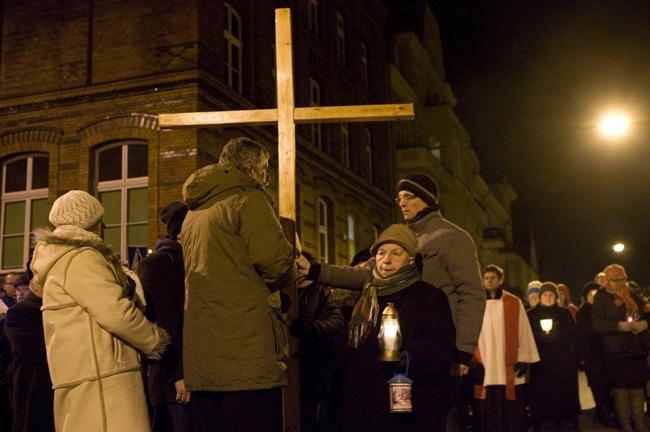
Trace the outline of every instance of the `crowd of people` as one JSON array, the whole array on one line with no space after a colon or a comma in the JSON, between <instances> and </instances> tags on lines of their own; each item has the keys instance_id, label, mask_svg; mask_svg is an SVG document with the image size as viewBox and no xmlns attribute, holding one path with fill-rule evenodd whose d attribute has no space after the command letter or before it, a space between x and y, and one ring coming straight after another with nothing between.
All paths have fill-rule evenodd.
<instances>
[{"instance_id":1,"label":"crowd of people","mask_svg":"<svg viewBox=\"0 0 650 432\"><path fill-rule=\"evenodd\" d=\"M218 162L195 171L184 184L181 201L170 202L159 214L168 231L135 270L128 269L103 241L104 207L93 195L73 189L55 200L49 215L50 228L36 230L36 247L24 273L5 273L0 318L0 431L165 431L283 431L283 389L288 383L289 358L298 359L301 430L308 431L460 431L503 432L579 430L578 370L584 369L596 403L595 421L626 431L645 432L648 373L648 320L650 307L619 264L609 265L581 290L580 305L574 305L567 285L531 280L522 299L507 290L505 272L495 264L480 269L476 247L469 234L443 217L438 208L438 187L430 175L411 173L398 181L395 196L405 222L391 225L347 266L316 262L297 237L287 240L267 192L269 152L260 144L248 138L235 138L225 145ZM287 317L286 287L297 286L296 315ZM400 409L394 409L388 384L399 383ZM289 337L297 338L298 350L290 352Z\"/></svg>"}]
</instances>

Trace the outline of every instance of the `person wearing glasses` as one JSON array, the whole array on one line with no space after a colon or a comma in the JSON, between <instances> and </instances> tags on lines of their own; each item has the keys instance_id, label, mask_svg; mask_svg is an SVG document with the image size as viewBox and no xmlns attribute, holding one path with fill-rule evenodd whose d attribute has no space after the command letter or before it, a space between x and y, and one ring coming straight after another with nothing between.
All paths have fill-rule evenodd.
<instances>
[{"instance_id":1,"label":"person wearing glasses","mask_svg":"<svg viewBox=\"0 0 650 432\"><path fill-rule=\"evenodd\" d=\"M6 304L7 308L11 306L16 303L17 299L17 294L15 286L15 282L21 277L21 274L16 272L10 272L5 275L3 283L3 288L6 294L1 300Z\"/></svg>"},{"instance_id":2,"label":"person wearing glasses","mask_svg":"<svg viewBox=\"0 0 650 432\"><path fill-rule=\"evenodd\" d=\"M398 181L396 202L400 208L405 222L414 232L418 241L418 249L423 259L422 280L444 291L448 298L456 330L456 353L451 373L456 379L455 388L467 383L459 380L468 373L471 359L477 346L486 304L486 296L482 285L476 247L471 237L466 231L445 219L439 211L438 196L438 187L433 178L423 173L412 173ZM323 263L313 265L306 260L299 260L300 273L306 275L308 279L315 280L328 285L350 289L361 290L365 282L371 274L377 263L373 257L362 267L345 267L330 265ZM461 421L467 406L472 400L459 401ZM462 430L462 425L454 428ZM457 400L455 393L452 398Z\"/></svg>"},{"instance_id":3,"label":"person wearing glasses","mask_svg":"<svg viewBox=\"0 0 650 432\"><path fill-rule=\"evenodd\" d=\"M648 350L648 319L650 315L650 306L630 288L624 266L612 264L605 268L605 282L604 289L599 289L595 296L591 314L591 322L596 332L602 334L604 341L605 373L609 388L613 388L612 392L616 414L620 424L620 430L626 432L630 431L643 432L647 431L644 412L645 398L645 387L648 376L647 358Z\"/></svg>"}]
</instances>

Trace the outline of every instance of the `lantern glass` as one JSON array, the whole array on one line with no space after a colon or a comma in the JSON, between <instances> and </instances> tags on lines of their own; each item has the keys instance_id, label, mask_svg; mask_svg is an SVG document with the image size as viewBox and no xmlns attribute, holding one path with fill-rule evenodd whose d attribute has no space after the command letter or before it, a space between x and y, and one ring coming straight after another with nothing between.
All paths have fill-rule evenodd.
<instances>
[{"instance_id":1,"label":"lantern glass","mask_svg":"<svg viewBox=\"0 0 650 432\"><path fill-rule=\"evenodd\" d=\"M397 312L392 303L388 303L382 314L382 320L378 336L379 347L382 353L380 356L380 360L385 361L400 361L399 354L402 343L402 336Z\"/></svg>"},{"instance_id":2,"label":"lantern glass","mask_svg":"<svg viewBox=\"0 0 650 432\"><path fill-rule=\"evenodd\" d=\"M552 330L553 326L553 319L541 319L540 322L541 327L544 332L548 333Z\"/></svg>"}]
</instances>

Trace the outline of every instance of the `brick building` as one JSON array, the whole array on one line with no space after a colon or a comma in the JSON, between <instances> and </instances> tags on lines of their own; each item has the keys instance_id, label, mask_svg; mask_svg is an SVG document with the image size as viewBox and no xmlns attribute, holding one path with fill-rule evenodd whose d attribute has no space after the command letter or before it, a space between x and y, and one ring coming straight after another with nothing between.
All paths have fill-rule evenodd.
<instances>
[{"instance_id":1,"label":"brick building","mask_svg":"<svg viewBox=\"0 0 650 432\"><path fill-rule=\"evenodd\" d=\"M225 0L89 0L29 1L7 0L2 3L0 37L0 160L2 164L0 272L24 269L30 250L30 231L46 224L50 204L63 192L80 188L96 195L106 205L106 241L125 258L153 246L166 229L158 220L158 210L173 200L181 200L181 185L193 170L216 161L226 140L243 134L266 144L272 155L270 195L277 199L277 132L274 127L227 127L160 131L158 113L275 108L276 104L275 81L274 8L290 6L292 12L295 96L296 106L327 106L416 102L416 121L412 124L382 123L341 123L297 126L297 227L305 247L320 259L339 264L348 263L356 251L371 244L380 231L394 221L402 221L392 200L396 177L416 170L428 172L441 183L441 200L448 217L472 233L481 252L485 230L493 227L510 234L509 201L491 216L486 200L499 204L480 177L478 160L469 145L469 137L453 114L453 94L445 81L435 19L422 1L423 18L404 28L403 11L382 0ZM518 267L527 265L515 254ZM502 235L503 245L513 240Z\"/></svg>"}]
</instances>

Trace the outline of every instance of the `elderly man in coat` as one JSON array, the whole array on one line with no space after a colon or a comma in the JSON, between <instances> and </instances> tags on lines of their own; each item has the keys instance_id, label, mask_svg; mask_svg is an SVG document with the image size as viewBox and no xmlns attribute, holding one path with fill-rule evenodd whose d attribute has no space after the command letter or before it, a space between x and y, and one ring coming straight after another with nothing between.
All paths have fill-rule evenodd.
<instances>
[{"instance_id":1,"label":"elderly man in coat","mask_svg":"<svg viewBox=\"0 0 650 432\"><path fill-rule=\"evenodd\" d=\"M274 430L281 421L281 387L288 383L285 361L289 359L286 329L280 317L279 289L293 281L296 276L293 247L285 238L269 197L264 190L269 178L267 173L269 153L262 145L248 138L235 138L225 145L218 164L209 165L194 172L183 185L183 198L189 209L180 235L185 265L186 307L183 331L185 380L186 389L192 392L192 413L195 429L199 431L241 431Z\"/></svg>"}]
</instances>

